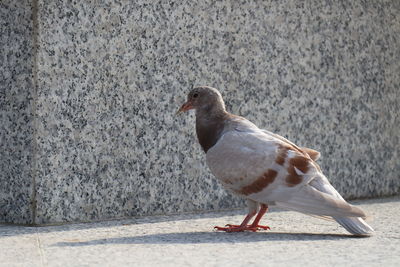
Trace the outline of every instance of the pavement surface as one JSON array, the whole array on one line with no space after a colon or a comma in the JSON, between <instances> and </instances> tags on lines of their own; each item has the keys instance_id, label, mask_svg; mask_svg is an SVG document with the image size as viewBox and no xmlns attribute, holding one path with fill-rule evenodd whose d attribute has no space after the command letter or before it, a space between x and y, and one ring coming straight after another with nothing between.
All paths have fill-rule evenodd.
<instances>
[{"instance_id":1,"label":"pavement surface","mask_svg":"<svg viewBox=\"0 0 400 267\"><path fill-rule=\"evenodd\" d=\"M228 223L240 224L246 210L165 216L158 216L92 223L71 224L58 226L35 227L0 225L0 266L302 266L400 266L400 196L396 197L358 201L351 202L365 210L374 219L369 222L376 232L372 237L357 238L350 235L341 227L334 222L322 220L294 212L274 210L268 213L261 222L270 226L271 231L234 233L215 232L213 226L222 226Z\"/></svg>"}]
</instances>

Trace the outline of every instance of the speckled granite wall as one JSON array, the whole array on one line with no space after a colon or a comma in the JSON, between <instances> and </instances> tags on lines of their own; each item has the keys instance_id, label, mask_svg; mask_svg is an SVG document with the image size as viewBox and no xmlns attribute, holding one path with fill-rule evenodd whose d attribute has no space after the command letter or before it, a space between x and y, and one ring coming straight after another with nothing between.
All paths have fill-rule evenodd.
<instances>
[{"instance_id":1,"label":"speckled granite wall","mask_svg":"<svg viewBox=\"0 0 400 267\"><path fill-rule=\"evenodd\" d=\"M228 108L233 112L247 117L259 125L288 137L300 145L312 147L322 152L321 165L333 184L348 198L381 196L400 193L399 133L400 71L400 5L399 1L298 1L209 1L174 3L135 1L50 1L40 0L33 3L38 5L37 54L24 53L27 74L33 57L37 80L36 86L27 77L26 88L15 83L5 87L7 95L14 94L21 98L27 123L19 122L25 129L2 127L2 134L8 143L4 146L8 149L23 143L26 160L21 162L21 156L13 155L1 161L2 167L17 157L13 163L24 167L10 170L1 176L1 182L17 187L20 180L25 182L23 196L9 193L9 198L21 202L24 215L0 211L13 220L40 223L96 220L150 214L161 214L238 207L244 205L241 201L225 192L211 176L205 164L205 158L196 140L193 115L176 117L174 113L192 85L209 85L219 88L226 99ZM27 209L31 194L38 204L34 211ZM2 5L2 19L10 24L9 11ZM15 45L1 39L7 51L14 51ZM8 116L9 108L2 108L2 121ZM33 193L28 190L33 178L36 185ZM30 113L34 93L34 117ZM9 139L14 135L21 135L21 140ZM26 26L26 36L33 34ZM32 150L32 135L36 143Z\"/></svg>"},{"instance_id":2,"label":"speckled granite wall","mask_svg":"<svg viewBox=\"0 0 400 267\"><path fill-rule=\"evenodd\" d=\"M35 92L34 85L34 51L33 38L34 34L32 14L33 6L30 1L23 1L1 0L0 5L0 222L32 223L33 209L33 193L34 175L33 170L35 150L34 139L34 120L33 116L34 104L33 100Z\"/></svg>"}]
</instances>

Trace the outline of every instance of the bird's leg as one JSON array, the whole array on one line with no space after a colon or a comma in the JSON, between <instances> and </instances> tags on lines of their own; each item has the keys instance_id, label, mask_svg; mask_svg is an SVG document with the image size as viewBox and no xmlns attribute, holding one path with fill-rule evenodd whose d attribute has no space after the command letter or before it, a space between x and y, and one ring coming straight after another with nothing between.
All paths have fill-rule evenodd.
<instances>
[{"instance_id":1,"label":"bird's leg","mask_svg":"<svg viewBox=\"0 0 400 267\"><path fill-rule=\"evenodd\" d=\"M220 231L233 232L252 231L254 232L262 229L266 230L270 228L268 226L264 226L258 225L259 222L262 217L266 212L268 208L268 206L264 204L262 204L259 212L257 213L258 207L259 206L257 202L250 200L247 201L247 202L249 210L248 214L240 225L237 225L227 224L226 227L221 227L217 226L214 228ZM250 225L248 225L249 221L256 215L257 214L257 215L255 219L253 223Z\"/></svg>"},{"instance_id":2,"label":"bird's leg","mask_svg":"<svg viewBox=\"0 0 400 267\"><path fill-rule=\"evenodd\" d=\"M247 230L252 230L247 228L249 228L248 223L251 219L257 212L255 211L247 214L247 215L243 221L240 225L235 225L227 224L226 227L222 227L216 226L214 228L220 231L231 232L241 232Z\"/></svg>"},{"instance_id":3,"label":"bird's leg","mask_svg":"<svg viewBox=\"0 0 400 267\"><path fill-rule=\"evenodd\" d=\"M262 217L264 216L268 209L268 205L264 204L261 204L261 207L256 217L251 225L247 225L247 228L244 230L256 231L261 229L264 230L270 230L270 227L268 226L259 225L259 223ZM241 227L238 225L232 225L228 224L227 226L234 227Z\"/></svg>"},{"instance_id":4,"label":"bird's leg","mask_svg":"<svg viewBox=\"0 0 400 267\"><path fill-rule=\"evenodd\" d=\"M259 225L259 223L261 219L267 211L268 209L268 205L264 204L261 204L261 207L255 219L251 225L250 227L253 228L260 228L265 230L269 230L271 228L268 226Z\"/></svg>"}]
</instances>

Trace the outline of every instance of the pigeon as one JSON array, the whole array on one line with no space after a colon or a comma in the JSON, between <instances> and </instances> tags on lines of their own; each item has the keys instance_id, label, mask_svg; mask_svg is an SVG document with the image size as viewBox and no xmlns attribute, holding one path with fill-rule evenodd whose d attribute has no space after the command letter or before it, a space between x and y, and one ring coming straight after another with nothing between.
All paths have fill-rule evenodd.
<instances>
[{"instance_id":1,"label":"pigeon","mask_svg":"<svg viewBox=\"0 0 400 267\"><path fill-rule=\"evenodd\" d=\"M324 219L333 220L340 224L350 233L357 236L370 236L374 231L365 221L366 215L361 209L346 202L324 175L320 167L316 162L320 155L318 151L308 148L298 146L281 136L260 128L245 118L227 112L222 96L217 89L206 86L194 87L189 93L186 101L180 108L177 113L182 113L194 109L196 117L196 131L199 143L206 154L206 162L211 172L219 181L225 189L247 200L248 212L241 225L228 224L224 227L216 226L216 230L228 232L235 232L269 230L269 226L259 224L261 219L267 211L269 206L273 205ZM251 219L256 217L250 225Z\"/></svg>"}]
</instances>

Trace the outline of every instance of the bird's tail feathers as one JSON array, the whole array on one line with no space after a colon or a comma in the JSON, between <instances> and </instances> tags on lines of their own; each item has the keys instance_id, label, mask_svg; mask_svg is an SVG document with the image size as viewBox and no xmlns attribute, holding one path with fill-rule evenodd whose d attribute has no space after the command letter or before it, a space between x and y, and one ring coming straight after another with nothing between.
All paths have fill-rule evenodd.
<instances>
[{"instance_id":1,"label":"bird's tail feathers","mask_svg":"<svg viewBox=\"0 0 400 267\"><path fill-rule=\"evenodd\" d=\"M374 231L372 227L367 224L362 218L338 217L333 217L339 224L343 226L346 230L354 235L363 236L367 236L372 235Z\"/></svg>"},{"instance_id":2,"label":"bird's tail feathers","mask_svg":"<svg viewBox=\"0 0 400 267\"><path fill-rule=\"evenodd\" d=\"M281 202L275 202L278 206L289 209L312 215L322 216L337 217L359 217L363 218L366 217L365 213L357 207L350 204L343 200L322 192L310 186L306 186L294 194L292 194L290 198L285 200Z\"/></svg>"},{"instance_id":3,"label":"bird's tail feathers","mask_svg":"<svg viewBox=\"0 0 400 267\"><path fill-rule=\"evenodd\" d=\"M312 187L305 187L292 195L291 198L281 202L276 202L276 205L283 208L300 212L325 219L333 218L349 232L355 235L366 236L371 235L374 231L364 220L366 217L365 213L357 207L350 204L343 200L317 190Z\"/></svg>"}]
</instances>

